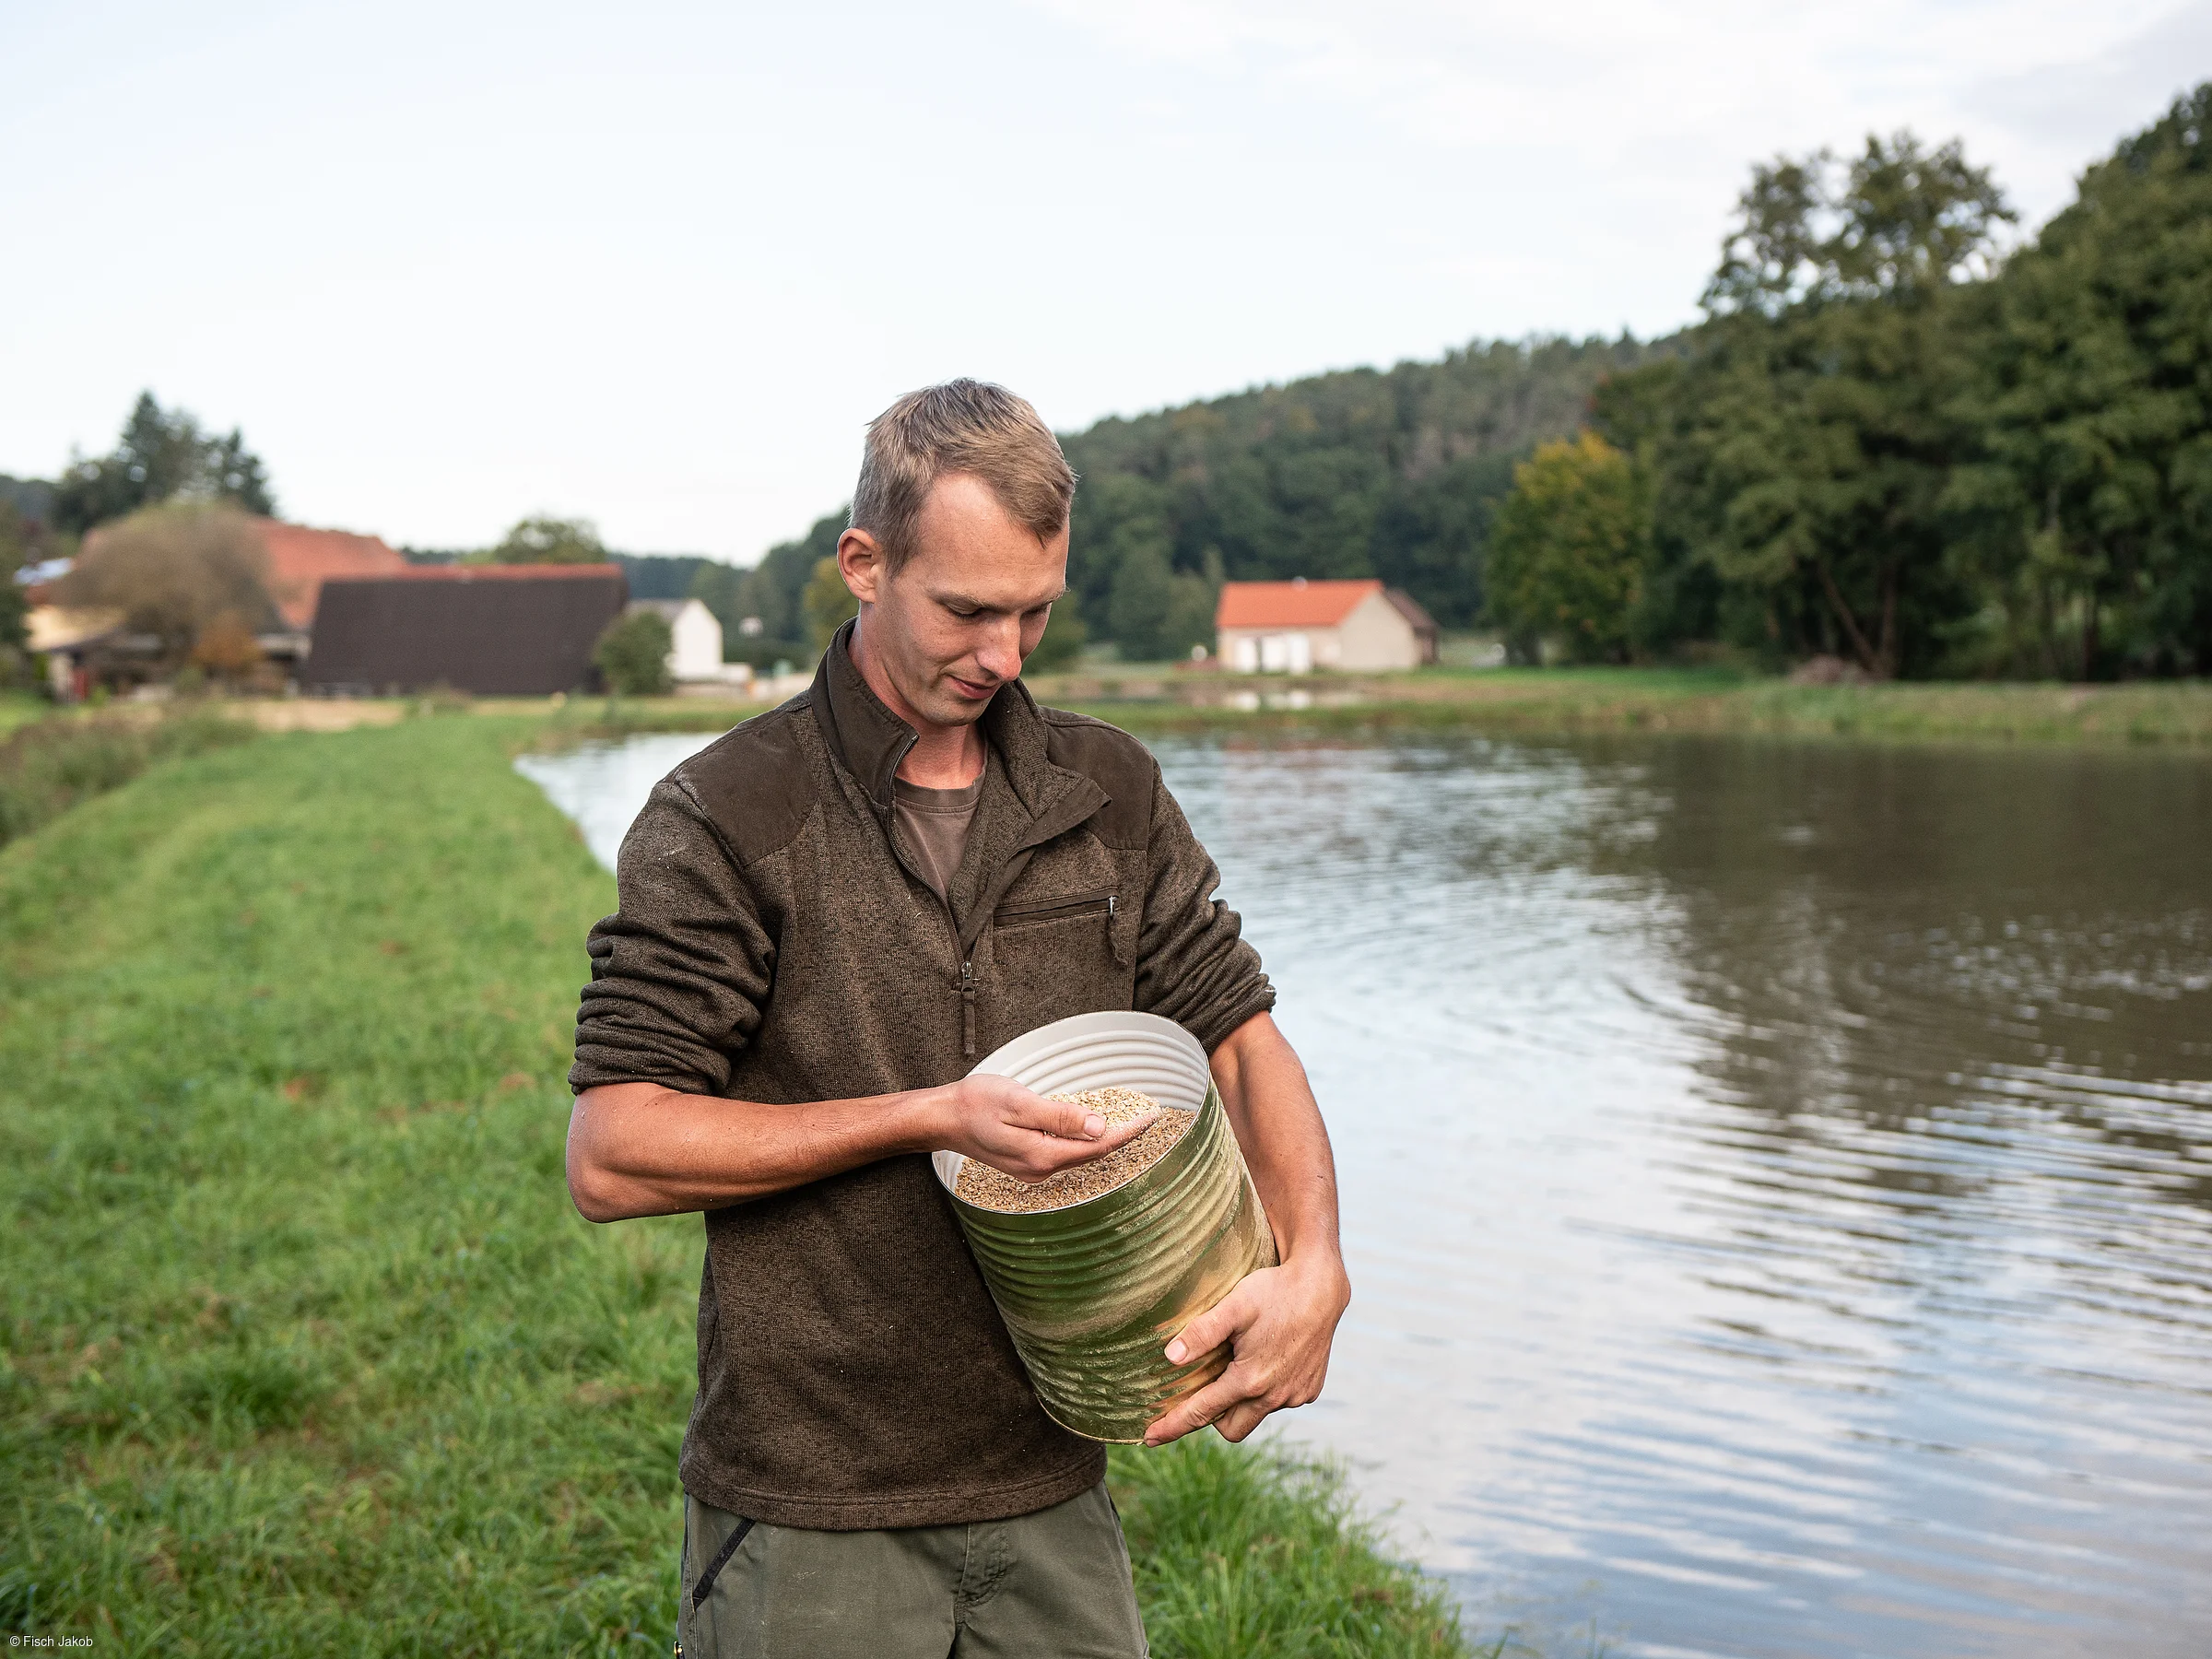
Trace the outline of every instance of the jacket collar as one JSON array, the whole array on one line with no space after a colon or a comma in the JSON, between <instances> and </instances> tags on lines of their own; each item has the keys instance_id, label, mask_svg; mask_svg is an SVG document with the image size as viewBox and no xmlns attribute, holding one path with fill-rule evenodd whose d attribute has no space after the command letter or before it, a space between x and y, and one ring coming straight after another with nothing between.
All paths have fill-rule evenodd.
<instances>
[{"instance_id":1,"label":"jacket collar","mask_svg":"<svg viewBox=\"0 0 2212 1659\"><path fill-rule=\"evenodd\" d=\"M876 695L850 656L850 643L855 624L850 620L840 628L822 658L808 695L825 737L833 754L858 785L880 818L888 818L893 807L893 782L898 768L917 739L917 734Z\"/></svg>"},{"instance_id":2,"label":"jacket collar","mask_svg":"<svg viewBox=\"0 0 2212 1659\"><path fill-rule=\"evenodd\" d=\"M915 732L870 688L850 653L855 623L849 621L839 629L823 656L808 695L830 748L880 818L893 810L895 773L917 739ZM1010 787L1024 814L1032 820L1071 827L1106 804L1106 794L1088 777L1053 764L1048 755L1046 728L1028 687L1018 678L1003 686L981 717L980 729L1000 756ZM1071 820L1065 813L1079 805L1080 812Z\"/></svg>"},{"instance_id":3,"label":"jacket collar","mask_svg":"<svg viewBox=\"0 0 2212 1659\"><path fill-rule=\"evenodd\" d=\"M971 935L981 922L974 906L992 903L1020 869L1019 854L1080 824L1108 804L1108 794L1091 777L1052 762L1048 750L1047 728L1026 685L1017 678L1002 687L982 716L981 729L1000 758L1012 812L997 809L995 786L988 782L972 833L976 840L951 898L964 935ZM830 750L888 830L894 805L894 781L898 768L917 739L915 732L876 695L852 658L850 647L855 624L849 621L834 635L807 695Z\"/></svg>"}]
</instances>

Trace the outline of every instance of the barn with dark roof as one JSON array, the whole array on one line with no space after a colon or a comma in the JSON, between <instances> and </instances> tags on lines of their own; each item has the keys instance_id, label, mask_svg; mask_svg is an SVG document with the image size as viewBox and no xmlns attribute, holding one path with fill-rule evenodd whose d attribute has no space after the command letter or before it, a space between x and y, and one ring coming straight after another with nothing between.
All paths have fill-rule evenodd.
<instances>
[{"instance_id":1,"label":"barn with dark roof","mask_svg":"<svg viewBox=\"0 0 2212 1659\"><path fill-rule=\"evenodd\" d=\"M601 632L624 609L629 592L621 567L611 564L418 566L376 576L330 576L323 582L301 684L312 691L370 695L444 688L481 695L543 695L589 688L596 682L591 657Z\"/></svg>"}]
</instances>

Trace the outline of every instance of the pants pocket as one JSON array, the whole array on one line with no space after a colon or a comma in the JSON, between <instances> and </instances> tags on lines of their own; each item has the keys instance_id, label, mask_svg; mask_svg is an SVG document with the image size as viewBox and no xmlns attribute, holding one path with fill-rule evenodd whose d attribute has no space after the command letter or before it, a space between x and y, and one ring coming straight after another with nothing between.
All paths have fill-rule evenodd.
<instances>
[{"instance_id":1,"label":"pants pocket","mask_svg":"<svg viewBox=\"0 0 2212 1659\"><path fill-rule=\"evenodd\" d=\"M721 1645L716 1620L710 1606L717 1582L755 1526L755 1520L718 1511L687 1496L685 1507L685 1539L679 1591L677 1659L716 1659Z\"/></svg>"},{"instance_id":2,"label":"pants pocket","mask_svg":"<svg viewBox=\"0 0 2212 1659\"><path fill-rule=\"evenodd\" d=\"M690 1590L691 1605L695 1610L706 1602L721 1571L736 1551L755 1524L751 1518L739 1518L739 1524L729 1535Z\"/></svg>"}]
</instances>

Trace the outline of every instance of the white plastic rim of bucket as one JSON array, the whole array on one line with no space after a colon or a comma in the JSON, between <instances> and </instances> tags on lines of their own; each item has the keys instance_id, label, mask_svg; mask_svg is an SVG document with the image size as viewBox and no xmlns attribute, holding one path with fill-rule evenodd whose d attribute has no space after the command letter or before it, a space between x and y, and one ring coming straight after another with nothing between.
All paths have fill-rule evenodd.
<instances>
[{"instance_id":1,"label":"white plastic rim of bucket","mask_svg":"<svg viewBox=\"0 0 2212 1659\"><path fill-rule=\"evenodd\" d=\"M1067 1018L1031 1030L995 1050L971 1068L971 1074L1006 1076L1041 1094L1064 1094L1121 1086L1145 1093L1162 1105L1194 1112L1204 1102L1212 1077L1204 1047L1178 1023L1142 1012L1108 1010ZM956 1189L964 1157L955 1151L940 1150L932 1154L934 1171L948 1192Z\"/></svg>"}]
</instances>

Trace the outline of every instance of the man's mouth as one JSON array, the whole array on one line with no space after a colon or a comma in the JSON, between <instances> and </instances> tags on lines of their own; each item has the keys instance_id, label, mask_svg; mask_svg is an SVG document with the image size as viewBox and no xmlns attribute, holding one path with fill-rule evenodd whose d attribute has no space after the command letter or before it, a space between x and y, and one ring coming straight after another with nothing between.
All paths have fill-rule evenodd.
<instances>
[{"instance_id":1,"label":"man's mouth","mask_svg":"<svg viewBox=\"0 0 2212 1659\"><path fill-rule=\"evenodd\" d=\"M946 678L959 695L972 700L986 700L996 691L996 683L986 684L970 680L958 676L948 674Z\"/></svg>"}]
</instances>

